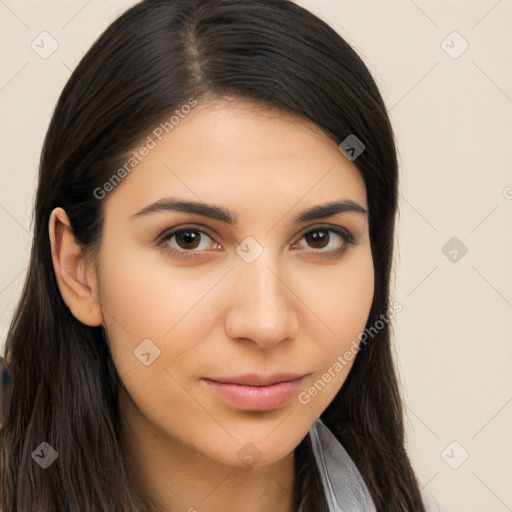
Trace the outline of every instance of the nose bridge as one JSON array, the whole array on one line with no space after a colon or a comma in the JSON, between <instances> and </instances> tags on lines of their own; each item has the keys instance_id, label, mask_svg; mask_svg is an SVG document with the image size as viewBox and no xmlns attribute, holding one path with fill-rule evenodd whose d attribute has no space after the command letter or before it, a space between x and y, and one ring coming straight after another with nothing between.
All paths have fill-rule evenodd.
<instances>
[{"instance_id":1,"label":"nose bridge","mask_svg":"<svg viewBox=\"0 0 512 512\"><path fill-rule=\"evenodd\" d=\"M237 262L232 276L236 284L231 289L232 295L226 328L228 335L233 338L249 338L262 347L269 348L288 338L293 338L297 335L298 323L293 301L293 295L284 283L280 265L270 250L264 250L255 260L249 263L241 257Z\"/></svg>"}]
</instances>

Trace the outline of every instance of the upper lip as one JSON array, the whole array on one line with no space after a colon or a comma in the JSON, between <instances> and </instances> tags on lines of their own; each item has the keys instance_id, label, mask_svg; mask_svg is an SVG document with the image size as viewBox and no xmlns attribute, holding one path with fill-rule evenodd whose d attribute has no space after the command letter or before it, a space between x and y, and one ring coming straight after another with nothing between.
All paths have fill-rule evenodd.
<instances>
[{"instance_id":1,"label":"upper lip","mask_svg":"<svg viewBox=\"0 0 512 512\"><path fill-rule=\"evenodd\" d=\"M210 377L205 379L219 383L223 383L236 384L250 386L268 386L280 383L295 381L303 378L307 374L278 373L280 374L258 374L255 373L251 374L247 374L229 377Z\"/></svg>"}]
</instances>

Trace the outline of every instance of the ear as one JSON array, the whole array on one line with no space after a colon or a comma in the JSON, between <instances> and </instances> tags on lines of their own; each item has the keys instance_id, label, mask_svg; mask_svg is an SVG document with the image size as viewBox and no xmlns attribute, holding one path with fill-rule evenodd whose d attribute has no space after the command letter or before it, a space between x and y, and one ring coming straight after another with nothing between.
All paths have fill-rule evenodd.
<instances>
[{"instance_id":1,"label":"ear","mask_svg":"<svg viewBox=\"0 0 512 512\"><path fill-rule=\"evenodd\" d=\"M92 262L75 238L66 212L61 208L57 208L52 211L49 222L49 232L53 265L57 281L62 297L72 314L82 323L89 326L97 326L102 325L103 319L100 305L97 296L97 276Z\"/></svg>"}]
</instances>

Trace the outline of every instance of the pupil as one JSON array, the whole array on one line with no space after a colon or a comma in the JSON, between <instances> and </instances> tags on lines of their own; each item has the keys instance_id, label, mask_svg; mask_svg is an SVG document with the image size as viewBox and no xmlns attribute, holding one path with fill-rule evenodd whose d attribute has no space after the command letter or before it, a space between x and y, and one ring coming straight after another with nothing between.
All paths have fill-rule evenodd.
<instances>
[{"instance_id":1,"label":"pupil","mask_svg":"<svg viewBox=\"0 0 512 512\"><path fill-rule=\"evenodd\" d=\"M193 231L188 230L180 232L177 236L178 238L184 240L186 245L187 244L193 244L194 241L198 242L199 238ZM193 248L197 247L197 243L196 243ZM191 247L186 247L189 248Z\"/></svg>"},{"instance_id":2,"label":"pupil","mask_svg":"<svg viewBox=\"0 0 512 512\"><path fill-rule=\"evenodd\" d=\"M325 247L326 244L321 242L325 242L328 238L328 237L324 231L317 230L307 235L311 238L313 242L312 246L319 248Z\"/></svg>"}]
</instances>

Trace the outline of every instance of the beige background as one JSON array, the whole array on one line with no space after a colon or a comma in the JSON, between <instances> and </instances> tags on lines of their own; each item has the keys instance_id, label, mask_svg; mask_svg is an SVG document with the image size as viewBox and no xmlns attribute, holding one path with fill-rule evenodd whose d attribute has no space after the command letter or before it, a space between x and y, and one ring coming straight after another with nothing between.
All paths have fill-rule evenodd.
<instances>
[{"instance_id":1,"label":"beige background","mask_svg":"<svg viewBox=\"0 0 512 512\"><path fill-rule=\"evenodd\" d=\"M512 56L512 0L471 1L391 0L303 0L298 2L328 21L356 48L374 74L387 104L397 136L401 165L401 199L394 299L401 302L404 310L396 316L396 349L406 405L409 451L421 483L454 512L503 512L512 510L512 371L512 272L511 267L512 221ZM71 71L102 30L133 1L76 0L48 1L0 0L0 107L1 111L0 136L0 234L2 242L0 273L0 349L3 345L13 308L20 293L28 257L31 209L40 150L54 105ZM60 46L45 60L30 45L45 30ZM452 236L458 239L443 249Z\"/></svg>"}]
</instances>

